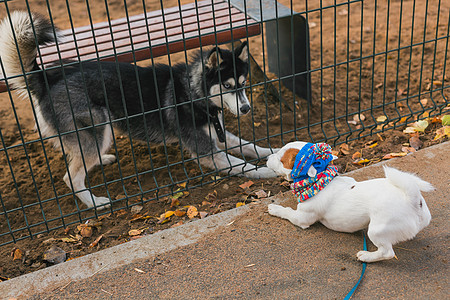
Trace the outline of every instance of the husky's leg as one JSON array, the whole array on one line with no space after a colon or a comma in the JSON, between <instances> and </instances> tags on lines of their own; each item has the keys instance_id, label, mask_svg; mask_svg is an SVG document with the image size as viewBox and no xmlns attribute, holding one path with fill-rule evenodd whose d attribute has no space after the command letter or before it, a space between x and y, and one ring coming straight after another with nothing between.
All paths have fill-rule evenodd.
<instances>
[{"instance_id":1,"label":"husky's leg","mask_svg":"<svg viewBox=\"0 0 450 300\"><path fill-rule=\"evenodd\" d=\"M226 144L218 142L217 145L220 149L225 149L225 145L229 151L236 155L241 155L245 157L254 158L264 158L272 154L272 153L276 153L279 149L275 149L265 148L261 147L236 136L230 132L226 131Z\"/></svg>"},{"instance_id":2,"label":"husky's leg","mask_svg":"<svg viewBox=\"0 0 450 300\"><path fill-rule=\"evenodd\" d=\"M89 208L91 208L95 206L99 209L101 209L109 207L110 202L109 198L103 197L97 197L94 195L86 188L85 183L86 173L99 163L99 159L94 159L91 157L85 157L84 164L82 159L81 155L72 155L69 165L69 172L65 173L64 180L70 189L71 187L81 201ZM84 165L87 167L85 169Z\"/></svg>"},{"instance_id":3,"label":"husky's leg","mask_svg":"<svg viewBox=\"0 0 450 300\"><path fill-rule=\"evenodd\" d=\"M250 178L271 178L277 176L275 172L270 169L266 167L261 167L256 170L256 166L241 159L225 153L223 152L217 152L204 157L200 158L200 163L205 166L223 173L228 173L231 175L241 175ZM221 151L218 148L217 151ZM246 174L241 174L244 172Z\"/></svg>"},{"instance_id":4,"label":"husky's leg","mask_svg":"<svg viewBox=\"0 0 450 300\"><path fill-rule=\"evenodd\" d=\"M93 167L100 164L107 164L112 162L116 159L114 155L105 154L110 148L112 137L111 127L108 124L104 129L100 128L96 128L94 133L93 129L81 130L76 134L71 134L63 137L63 144L65 149L69 155L70 159L68 171L64 176L64 180L68 186L88 208L96 207L102 209L109 207L110 199L105 197L97 197L88 190L85 185L86 176ZM99 118L98 123L102 122L106 119L101 119L101 112L94 115Z\"/></svg>"}]
</instances>

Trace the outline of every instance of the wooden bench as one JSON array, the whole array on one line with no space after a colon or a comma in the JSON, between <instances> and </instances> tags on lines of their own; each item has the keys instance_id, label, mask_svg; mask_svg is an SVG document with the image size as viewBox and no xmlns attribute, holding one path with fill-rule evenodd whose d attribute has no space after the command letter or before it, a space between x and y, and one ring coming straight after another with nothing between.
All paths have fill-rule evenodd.
<instances>
[{"instance_id":1,"label":"wooden bench","mask_svg":"<svg viewBox=\"0 0 450 300\"><path fill-rule=\"evenodd\" d=\"M77 61L95 60L112 61L131 62L138 61L195 48L203 46L225 43L244 38L261 34L261 22L251 18L241 11L231 5L225 0L207 0L143 14L115 20L108 22L97 23L92 26L86 26L63 31L65 39L57 45L52 44L40 47L40 51L43 64L57 63L62 59L71 59ZM0 92L7 91L4 78L0 77Z\"/></svg>"}]
</instances>

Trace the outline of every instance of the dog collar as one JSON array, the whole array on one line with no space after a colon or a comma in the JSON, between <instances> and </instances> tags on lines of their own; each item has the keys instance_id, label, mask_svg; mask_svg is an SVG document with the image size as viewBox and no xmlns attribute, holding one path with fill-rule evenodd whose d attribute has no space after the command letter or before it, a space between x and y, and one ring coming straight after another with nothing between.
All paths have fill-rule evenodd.
<instances>
[{"instance_id":1,"label":"dog collar","mask_svg":"<svg viewBox=\"0 0 450 300\"><path fill-rule=\"evenodd\" d=\"M338 171L336 166L332 165L328 165L326 169L322 172L317 174L315 177L309 177L305 179L295 182L291 184L291 189L294 194L297 198L299 202L303 202L319 193L334 177L338 176Z\"/></svg>"},{"instance_id":2,"label":"dog collar","mask_svg":"<svg viewBox=\"0 0 450 300\"><path fill-rule=\"evenodd\" d=\"M291 178L293 178L294 183L309 178L308 171L312 165L317 171L318 174L326 170L328 165L333 158L331 151L331 147L325 143L311 144L313 143L307 143L299 152L296 156L293 168L291 172Z\"/></svg>"},{"instance_id":3,"label":"dog collar","mask_svg":"<svg viewBox=\"0 0 450 300\"><path fill-rule=\"evenodd\" d=\"M215 113L210 113L210 120L211 120L217 135L218 139L221 143L224 143L225 141L225 134L218 117L219 110L216 110Z\"/></svg>"}]
</instances>

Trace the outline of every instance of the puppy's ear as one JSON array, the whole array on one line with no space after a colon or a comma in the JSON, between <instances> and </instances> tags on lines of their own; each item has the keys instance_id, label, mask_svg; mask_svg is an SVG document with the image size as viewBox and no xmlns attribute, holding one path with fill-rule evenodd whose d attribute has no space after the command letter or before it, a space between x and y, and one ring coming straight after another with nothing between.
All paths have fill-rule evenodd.
<instances>
[{"instance_id":1,"label":"puppy's ear","mask_svg":"<svg viewBox=\"0 0 450 300\"><path fill-rule=\"evenodd\" d=\"M235 49L235 55L244 62L247 62L248 60L248 46L247 41L244 41L239 47Z\"/></svg>"},{"instance_id":2,"label":"puppy's ear","mask_svg":"<svg viewBox=\"0 0 450 300\"><path fill-rule=\"evenodd\" d=\"M223 61L222 56L221 49L219 48L215 48L211 49L207 57L206 63L206 67L210 68L211 69L218 68Z\"/></svg>"},{"instance_id":3,"label":"puppy's ear","mask_svg":"<svg viewBox=\"0 0 450 300\"><path fill-rule=\"evenodd\" d=\"M296 156L300 150L295 148L290 148L286 150L284 154L281 158L280 160L283 165L284 168L293 170L294 165Z\"/></svg>"}]
</instances>

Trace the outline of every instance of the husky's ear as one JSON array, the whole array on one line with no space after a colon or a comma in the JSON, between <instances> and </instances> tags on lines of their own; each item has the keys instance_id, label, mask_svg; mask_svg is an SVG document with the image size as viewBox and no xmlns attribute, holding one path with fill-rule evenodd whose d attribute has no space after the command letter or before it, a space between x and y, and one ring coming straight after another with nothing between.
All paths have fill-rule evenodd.
<instances>
[{"instance_id":1,"label":"husky's ear","mask_svg":"<svg viewBox=\"0 0 450 300\"><path fill-rule=\"evenodd\" d=\"M283 165L284 168L292 170L293 169L296 157L296 156L300 150L296 148L288 148L283 155L280 160Z\"/></svg>"},{"instance_id":2,"label":"husky's ear","mask_svg":"<svg viewBox=\"0 0 450 300\"><path fill-rule=\"evenodd\" d=\"M215 48L211 49L207 57L206 63L206 67L207 67L211 69L218 68L223 61L222 56L221 49L217 47L218 48Z\"/></svg>"},{"instance_id":3,"label":"husky's ear","mask_svg":"<svg viewBox=\"0 0 450 300\"><path fill-rule=\"evenodd\" d=\"M244 41L236 50L235 48L235 53L236 57L237 57L243 61L246 62L248 61L248 46L247 41Z\"/></svg>"}]
</instances>

